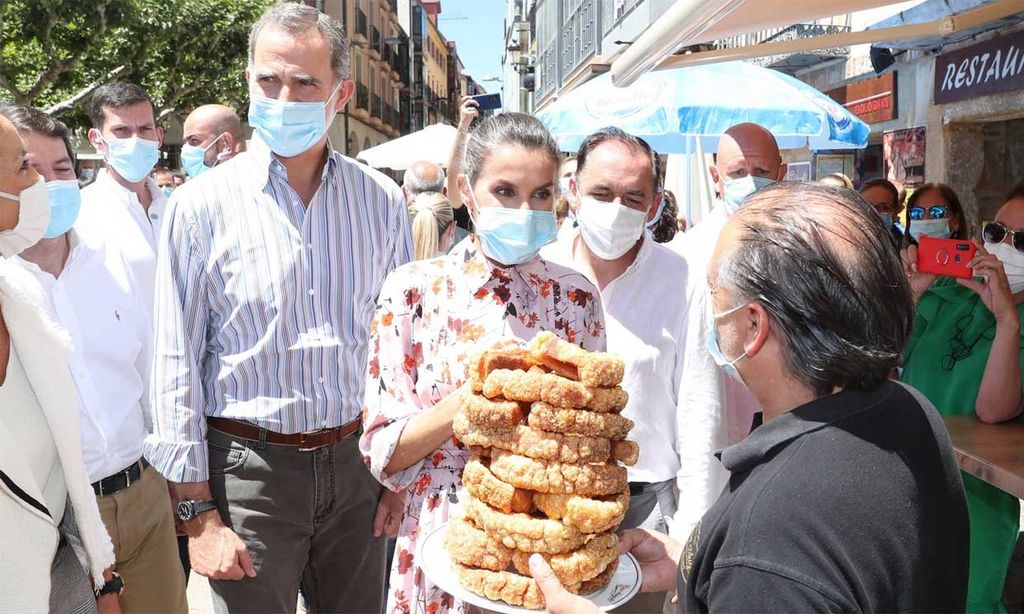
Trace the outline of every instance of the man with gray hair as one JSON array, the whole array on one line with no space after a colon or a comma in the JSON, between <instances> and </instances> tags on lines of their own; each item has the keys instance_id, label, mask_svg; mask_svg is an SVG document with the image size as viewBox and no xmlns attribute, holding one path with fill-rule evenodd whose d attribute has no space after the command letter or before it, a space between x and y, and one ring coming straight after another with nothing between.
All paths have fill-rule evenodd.
<instances>
[{"instance_id":1,"label":"man with gray hair","mask_svg":"<svg viewBox=\"0 0 1024 614\"><path fill-rule=\"evenodd\" d=\"M305 4L281 3L268 10L253 27L249 41L247 77L251 94L248 121L256 130L249 149L215 172L205 173L175 191L158 264L155 357L153 372L153 433L146 441L147 457L172 484L178 516L190 538L189 549L193 570L210 578L216 611L293 611L300 587L311 612L378 612L382 604L385 543L383 533L397 534L402 502L394 495L381 496L381 487L366 469L357 447L371 317L386 274L411 259L412 243L404 197L396 184L383 175L337 153L328 145L327 128L354 93L343 24Z\"/></svg>"},{"instance_id":2,"label":"man with gray hair","mask_svg":"<svg viewBox=\"0 0 1024 614\"><path fill-rule=\"evenodd\" d=\"M412 203L416 196L425 192L435 192L447 194L445 183L446 177L444 171L438 164L427 161L416 161L404 173L403 177L402 188L408 203Z\"/></svg>"}]
</instances>

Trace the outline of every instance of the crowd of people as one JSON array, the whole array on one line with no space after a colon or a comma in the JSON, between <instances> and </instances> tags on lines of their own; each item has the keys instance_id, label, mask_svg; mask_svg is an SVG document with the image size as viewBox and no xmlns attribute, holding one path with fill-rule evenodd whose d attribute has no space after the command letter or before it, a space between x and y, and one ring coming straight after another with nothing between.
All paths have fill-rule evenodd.
<instances>
[{"instance_id":1,"label":"crowd of people","mask_svg":"<svg viewBox=\"0 0 1024 614\"><path fill-rule=\"evenodd\" d=\"M643 588L621 611L997 611L1018 531L1019 500L958 470L941 415L969 414L991 424L1016 419L1023 409L1020 313L1024 298L1024 183L1009 194L994 220L983 225L970 280L939 277L917 270L917 244L921 237L970 239L971 226L953 189L930 183L907 194L883 178L868 181L786 182L786 166L772 132L756 124L738 123L721 137L710 173L720 202L692 229L663 183L662 159L644 140L616 128L600 129L567 157L537 118L514 112L481 119L472 100L464 100L456 144L445 168L423 160L406 170L402 185L331 148L326 129L354 94L344 29L336 20L301 3L271 7L251 29L248 52L250 142L232 108L214 104L198 107L185 119L181 162L189 181L156 166L163 137L149 94L131 82L103 85L91 96L89 141L107 162L93 183L80 190L68 127L39 109L0 105L0 406L0 545L0 609L29 612L185 612L189 571L209 578L216 612L294 611L299 594L311 612L473 612L430 580L433 562L416 556L420 539L445 523L460 501L462 469L470 454L452 430L467 388L469 358L483 347L548 331L586 349L621 356L639 459L628 471L630 501L619 544L642 564ZM541 556L529 562L551 612L597 612L596 605L563 589Z\"/></svg>"}]
</instances>

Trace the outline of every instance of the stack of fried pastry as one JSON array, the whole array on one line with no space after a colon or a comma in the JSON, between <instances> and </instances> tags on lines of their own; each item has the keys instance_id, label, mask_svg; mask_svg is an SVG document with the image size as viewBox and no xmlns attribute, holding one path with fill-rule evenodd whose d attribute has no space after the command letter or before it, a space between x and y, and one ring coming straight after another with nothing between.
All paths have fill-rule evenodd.
<instances>
[{"instance_id":1,"label":"stack of fried pastry","mask_svg":"<svg viewBox=\"0 0 1024 614\"><path fill-rule=\"evenodd\" d=\"M528 560L532 553L541 553L563 585L576 594L588 594L606 587L616 569L619 557L616 530L628 508L629 494L625 465L635 464L639 450L636 442L625 440L634 423L620 414L629 398L620 385L624 369L623 361L608 354L588 352L549 333L539 333L526 348L514 343L493 347L474 358L470 367L471 394L467 394L453 423L456 436L474 451L463 472L465 518L452 519L445 542L463 587L484 597L531 609L543 609L544 597L530 575Z\"/></svg>"}]
</instances>

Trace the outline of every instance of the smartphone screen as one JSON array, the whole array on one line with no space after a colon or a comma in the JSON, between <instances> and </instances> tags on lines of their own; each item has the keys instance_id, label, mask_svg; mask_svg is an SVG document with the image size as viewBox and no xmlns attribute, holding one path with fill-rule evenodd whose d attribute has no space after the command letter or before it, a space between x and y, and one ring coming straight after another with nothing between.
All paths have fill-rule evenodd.
<instances>
[{"instance_id":1,"label":"smartphone screen","mask_svg":"<svg viewBox=\"0 0 1024 614\"><path fill-rule=\"evenodd\" d=\"M491 93L487 94L483 94L471 97L472 99L477 101L479 106L479 110L483 111L500 109L502 106L501 97L499 93Z\"/></svg>"}]
</instances>

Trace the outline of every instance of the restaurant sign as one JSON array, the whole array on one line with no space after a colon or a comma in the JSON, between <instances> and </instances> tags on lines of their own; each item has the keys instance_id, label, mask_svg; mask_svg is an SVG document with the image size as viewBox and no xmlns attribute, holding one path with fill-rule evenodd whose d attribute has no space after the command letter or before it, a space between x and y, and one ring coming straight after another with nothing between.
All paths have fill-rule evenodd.
<instances>
[{"instance_id":1,"label":"restaurant sign","mask_svg":"<svg viewBox=\"0 0 1024 614\"><path fill-rule=\"evenodd\" d=\"M996 93L1024 89L1024 31L1019 31L937 56L935 69L934 104L944 104Z\"/></svg>"},{"instance_id":2,"label":"restaurant sign","mask_svg":"<svg viewBox=\"0 0 1024 614\"><path fill-rule=\"evenodd\" d=\"M852 83L845 86L828 91L827 95L837 102L866 123L871 124L892 120L897 117L898 102L897 95L897 71L892 71L881 76Z\"/></svg>"}]
</instances>

